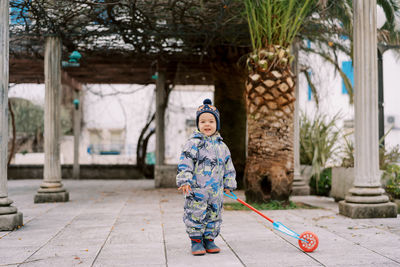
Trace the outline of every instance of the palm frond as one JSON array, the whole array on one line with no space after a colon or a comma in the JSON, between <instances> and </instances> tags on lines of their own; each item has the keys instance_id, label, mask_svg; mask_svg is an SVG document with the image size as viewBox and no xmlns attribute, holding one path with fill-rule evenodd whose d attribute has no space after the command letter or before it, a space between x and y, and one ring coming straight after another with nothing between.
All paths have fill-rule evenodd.
<instances>
[{"instance_id":1,"label":"palm frond","mask_svg":"<svg viewBox=\"0 0 400 267\"><path fill-rule=\"evenodd\" d=\"M307 70L305 69L301 70L301 72L305 75L307 82L311 89L317 108L319 108L319 98L318 93L316 87L312 81L310 76Z\"/></svg>"},{"instance_id":2,"label":"palm frond","mask_svg":"<svg viewBox=\"0 0 400 267\"><path fill-rule=\"evenodd\" d=\"M396 24L395 17L399 15L399 11L400 7L399 6L399 2L395 0L377 0L377 4L382 8L385 15L386 21L382 28L391 32L396 30L395 29Z\"/></svg>"},{"instance_id":3,"label":"palm frond","mask_svg":"<svg viewBox=\"0 0 400 267\"><path fill-rule=\"evenodd\" d=\"M254 50L257 50L270 45L279 45L288 48L299 31L305 18L309 15L311 10L315 7L318 1L316 0L306 0L302 1L290 0L244 0L252 45Z\"/></svg>"},{"instance_id":4,"label":"palm frond","mask_svg":"<svg viewBox=\"0 0 400 267\"><path fill-rule=\"evenodd\" d=\"M351 82L347 76L342 70L338 63L338 62L331 58L329 54L321 51L317 51L312 49L308 49L307 47L306 51L309 52L316 54L320 56L327 61L332 64L343 80L344 83L349 94L349 100L352 105L353 101L354 95L353 87L351 83Z\"/></svg>"}]
</instances>

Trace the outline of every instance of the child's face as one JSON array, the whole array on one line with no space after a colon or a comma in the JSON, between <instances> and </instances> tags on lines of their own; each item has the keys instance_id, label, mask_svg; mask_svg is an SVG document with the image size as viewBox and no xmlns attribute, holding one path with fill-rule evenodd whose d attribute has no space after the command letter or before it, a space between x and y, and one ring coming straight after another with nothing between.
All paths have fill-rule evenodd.
<instances>
[{"instance_id":1,"label":"child's face","mask_svg":"<svg viewBox=\"0 0 400 267\"><path fill-rule=\"evenodd\" d=\"M209 136L213 135L216 131L216 120L214 116L210 113L207 112L202 114L199 117L199 128L200 132L208 136Z\"/></svg>"}]
</instances>

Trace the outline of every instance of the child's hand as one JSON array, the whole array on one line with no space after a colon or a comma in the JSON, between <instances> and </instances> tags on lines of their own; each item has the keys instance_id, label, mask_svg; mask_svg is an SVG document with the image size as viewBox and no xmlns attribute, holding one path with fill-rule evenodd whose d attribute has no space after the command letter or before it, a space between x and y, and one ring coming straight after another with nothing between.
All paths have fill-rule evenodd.
<instances>
[{"instance_id":1,"label":"child's hand","mask_svg":"<svg viewBox=\"0 0 400 267\"><path fill-rule=\"evenodd\" d=\"M230 194L231 192L232 191L228 189L224 189L224 190L226 194Z\"/></svg>"},{"instance_id":2,"label":"child's hand","mask_svg":"<svg viewBox=\"0 0 400 267\"><path fill-rule=\"evenodd\" d=\"M192 191L190 185L184 185L178 188L179 191L182 190L182 192L184 195L188 195L190 190L191 191Z\"/></svg>"}]
</instances>

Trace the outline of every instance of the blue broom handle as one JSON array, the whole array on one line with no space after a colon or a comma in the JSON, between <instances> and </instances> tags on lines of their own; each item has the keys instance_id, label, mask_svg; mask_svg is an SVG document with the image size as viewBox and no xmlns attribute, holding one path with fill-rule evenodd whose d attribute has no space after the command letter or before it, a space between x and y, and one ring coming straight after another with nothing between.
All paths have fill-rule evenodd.
<instances>
[{"instance_id":1,"label":"blue broom handle","mask_svg":"<svg viewBox=\"0 0 400 267\"><path fill-rule=\"evenodd\" d=\"M231 191L229 192L233 195L230 195L224 192L224 195L232 199L236 200L239 198Z\"/></svg>"}]
</instances>

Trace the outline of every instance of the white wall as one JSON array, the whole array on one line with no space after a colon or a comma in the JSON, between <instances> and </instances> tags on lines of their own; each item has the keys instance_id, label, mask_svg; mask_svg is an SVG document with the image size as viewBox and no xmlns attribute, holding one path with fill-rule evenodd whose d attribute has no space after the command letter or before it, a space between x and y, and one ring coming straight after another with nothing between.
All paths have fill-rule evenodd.
<instances>
[{"instance_id":1,"label":"white wall","mask_svg":"<svg viewBox=\"0 0 400 267\"><path fill-rule=\"evenodd\" d=\"M90 164L102 164L106 163L115 164L131 164L136 162L136 145L141 130L144 126L148 117L154 112L155 95L154 93L155 85L144 86L140 85L115 84L111 85L89 84L84 87L83 106L83 115L84 127L82 133L82 140L81 142L86 149L80 155L80 162ZM110 130L123 130L123 138L124 148L121 155L106 155L88 154L87 149L90 144L89 129L98 129L102 131L103 137L102 143L106 145L110 142L108 134ZM149 145L150 151L154 150L154 145L152 141Z\"/></svg>"},{"instance_id":2,"label":"white wall","mask_svg":"<svg viewBox=\"0 0 400 267\"><path fill-rule=\"evenodd\" d=\"M393 126L394 126L387 136L385 140L385 147L391 147L400 144L400 85L399 81L400 71L400 51L396 55L393 51L389 51L385 52L383 58L384 85L384 111L386 119L385 120L385 133ZM387 116L395 116L395 123L396 124L392 125L387 122Z\"/></svg>"},{"instance_id":3,"label":"white wall","mask_svg":"<svg viewBox=\"0 0 400 267\"><path fill-rule=\"evenodd\" d=\"M13 97L17 98L21 98L29 100L35 105L44 106L45 94L45 89L44 84L28 84L25 83L21 84L10 84L8 95L9 98Z\"/></svg>"}]
</instances>

